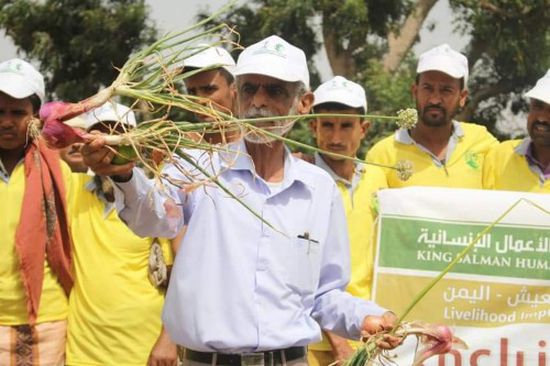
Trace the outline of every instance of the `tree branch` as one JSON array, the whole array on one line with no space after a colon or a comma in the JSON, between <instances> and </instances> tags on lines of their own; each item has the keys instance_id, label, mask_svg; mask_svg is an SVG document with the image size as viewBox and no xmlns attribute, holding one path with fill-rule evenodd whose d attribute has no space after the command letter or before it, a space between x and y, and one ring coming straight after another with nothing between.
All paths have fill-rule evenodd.
<instances>
[{"instance_id":1,"label":"tree branch","mask_svg":"<svg viewBox=\"0 0 550 366\"><path fill-rule=\"evenodd\" d=\"M349 78L353 78L355 75L357 67L352 52L353 47L350 47L346 50L342 49L340 42L335 32L327 27L323 23L322 31L324 42L324 44L329 62L334 75L340 75Z\"/></svg>"},{"instance_id":2,"label":"tree branch","mask_svg":"<svg viewBox=\"0 0 550 366\"><path fill-rule=\"evenodd\" d=\"M467 56L468 61L470 70L472 70L474 66L477 62L487 50L488 46L488 41L479 37L473 37L470 43Z\"/></svg>"},{"instance_id":3,"label":"tree branch","mask_svg":"<svg viewBox=\"0 0 550 366\"><path fill-rule=\"evenodd\" d=\"M502 9L493 4L486 0L480 0L480 7L485 10L486 10L499 14L506 14Z\"/></svg>"},{"instance_id":4,"label":"tree branch","mask_svg":"<svg viewBox=\"0 0 550 366\"><path fill-rule=\"evenodd\" d=\"M467 104L464 109L457 117L458 120L465 121L471 121L480 103L490 98L498 95L503 93L507 93L513 91L513 83L507 80L502 80L497 83L486 87L478 89L475 93L471 95Z\"/></svg>"},{"instance_id":5,"label":"tree branch","mask_svg":"<svg viewBox=\"0 0 550 366\"><path fill-rule=\"evenodd\" d=\"M397 32L390 32L388 35L388 43L389 47L388 51L383 58L383 67L386 72L391 72L395 71L401 62L416 40L422 26L429 12L438 0L417 0L416 4L400 28Z\"/></svg>"}]
</instances>

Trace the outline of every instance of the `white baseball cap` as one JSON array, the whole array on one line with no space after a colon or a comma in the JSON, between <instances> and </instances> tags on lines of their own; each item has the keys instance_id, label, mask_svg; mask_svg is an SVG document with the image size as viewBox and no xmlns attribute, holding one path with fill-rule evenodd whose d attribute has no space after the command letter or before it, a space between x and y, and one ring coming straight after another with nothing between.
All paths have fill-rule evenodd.
<instances>
[{"instance_id":1,"label":"white baseball cap","mask_svg":"<svg viewBox=\"0 0 550 366\"><path fill-rule=\"evenodd\" d=\"M136 118L134 112L128 107L124 105L118 103L112 102L107 102L99 107L84 114L83 117L86 122L86 129L88 129L94 125L100 122L109 121L118 121L125 124L130 127L136 127L137 125Z\"/></svg>"},{"instance_id":2,"label":"white baseball cap","mask_svg":"<svg viewBox=\"0 0 550 366\"><path fill-rule=\"evenodd\" d=\"M425 52L420 55L417 67L417 74L418 74L428 71L439 71L457 79L464 78L464 87L466 87L468 79L468 59L462 54L454 50L447 44L443 44Z\"/></svg>"},{"instance_id":3,"label":"white baseball cap","mask_svg":"<svg viewBox=\"0 0 550 366\"><path fill-rule=\"evenodd\" d=\"M19 99L27 98L34 94L38 96L42 104L45 102L45 88L43 75L39 72L29 63L20 59L14 58L0 63L0 90L14 98Z\"/></svg>"},{"instance_id":4,"label":"white baseball cap","mask_svg":"<svg viewBox=\"0 0 550 366\"><path fill-rule=\"evenodd\" d=\"M222 67L230 73L233 74L235 64L234 60L227 50L221 47L216 47L205 44L200 44L197 48L204 48L199 52L187 58L183 62L184 67L201 68L206 68L216 66Z\"/></svg>"},{"instance_id":5,"label":"white baseball cap","mask_svg":"<svg viewBox=\"0 0 550 366\"><path fill-rule=\"evenodd\" d=\"M335 76L335 77L319 86L314 92L314 107L320 104L334 102L354 108L363 108L366 113L367 109L367 100L364 88L360 85L341 76Z\"/></svg>"},{"instance_id":6,"label":"white baseball cap","mask_svg":"<svg viewBox=\"0 0 550 366\"><path fill-rule=\"evenodd\" d=\"M245 48L239 56L235 71L236 76L247 74L256 74L268 76L281 80L289 82L303 82L307 89L309 86L309 73L305 53L300 49L292 45L278 36L272 35L257 43Z\"/></svg>"},{"instance_id":7,"label":"white baseball cap","mask_svg":"<svg viewBox=\"0 0 550 366\"><path fill-rule=\"evenodd\" d=\"M527 97L532 98L545 102L544 103L550 104L550 68L545 75L537 81L536 85L524 95Z\"/></svg>"}]
</instances>

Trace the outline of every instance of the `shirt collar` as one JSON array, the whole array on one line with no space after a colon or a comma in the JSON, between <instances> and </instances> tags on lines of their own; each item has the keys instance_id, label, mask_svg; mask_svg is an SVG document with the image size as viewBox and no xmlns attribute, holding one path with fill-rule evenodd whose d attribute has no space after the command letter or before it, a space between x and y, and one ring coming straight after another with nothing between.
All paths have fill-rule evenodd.
<instances>
[{"instance_id":1,"label":"shirt collar","mask_svg":"<svg viewBox=\"0 0 550 366\"><path fill-rule=\"evenodd\" d=\"M401 128L396 131L395 136L395 140L400 143L405 144L411 145L416 143L412 138L410 134L408 129ZM453 126L453 130L451 138L459 138L464 136L464 131L459 122L454 120L452 122Z\"/></svg>"},{"instance_id":2,"label":"shirt collar","mask_svg":"<svg viewBox=\"0 0 550 366\"><path fill-rule=\"evenodd\" d=\"M8 183L10 176L7 171L7 170L4 165L2 159L0 159L0 180L5 181L3 182ZM24 162L24 158L20 158L22 159L16 164L16 167Z\"/></svg>"},{"instance_id":3,"label":"shirt collar","mask_svg":"<svg viewBox=\"0 0 550 366\"><path fill-rule=\"evenodd\" d=\"M89 173L86 173L90 176L90 180L86 183L85 188L87 190L92 193L101 200L104 204L104 218L108 218L107 217L115 207L114 202L109 202L105 197L103 193L99 190L97 185L94 179L94 175Z\"/></svg>"},{"instance_id":4,"label":"shirt collar","mask_svg":"<svg viewBox=\"0 0 550 366\"><path fill-rule=\"evenodd\" d=\"M330 166L326 163L321 154L320 155L317 151L314 155L314 159L315 165L324 170L337 182L341 182L347 188L351 188L353 191L357 186L365 169L364 164L354 163L355 167L353 176L351 182L335 173Z\"/></svg>"},{"instance_id":5,"label":"shirt collar","mask_svg":"<svg viewBox=\"0 0 550 366\"><path fill-rule=\"evenodd\" d=\"M244 139L241 139L240 141L230 144L226 150L220 152L220 165L222 169L237 170L249 170L254 176L256 174L252 158L248 153ZM315 182L313 177L305 173L296 165L298 164L297 159L291 153L289 149L285 146L284 171L284 175L282 184L283 190L291 185L295 182L299 182L311 188L315 187Z\"/></svg>"},{"instance_id":6,"label":"shirt collar","mask_svg":"<svg viewBox=\"0 0 550 366\"><path fill-rule=\"evenodd\" d=\"M2 159L0 159L0 179L6 182L7 182L9 177L6 169L5 168L3 164Z\"/></svg>"},{"instance_id":7,"label":"shirt collar","mask_svg":"<svg viewBox=\"0 0 550 366\"><path fill-rule=\"evenodd\" d=\"M531 139L528 137L523 139L519 145L514 149L517 154L525 157L529 166L531 170L538 174L542 182L550 178L550 167L544 167L535 157L533 153L533 144Z\"/></svg>"},{"instance_id":8,"label":"shirt collar","mask_svg":"<svg viewBox=\"0 0 550 366\"><path fill-rule=\"evenodd\" d=\"M528 137L522 140L520 144L514 149L517 154L521 156L532 156L529 148L531 144L531 139Z\"/></svg>"}]
</instances>

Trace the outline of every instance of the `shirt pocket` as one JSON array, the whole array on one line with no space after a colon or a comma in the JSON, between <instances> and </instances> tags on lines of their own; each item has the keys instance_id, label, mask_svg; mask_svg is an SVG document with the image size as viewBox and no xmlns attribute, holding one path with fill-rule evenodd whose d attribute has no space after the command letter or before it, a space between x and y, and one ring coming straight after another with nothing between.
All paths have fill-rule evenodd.
<instances>
[{"instance_id":1,"label":"shirt pocket","mask_svg":"<svg viewBox=\"0 0 550 366\"><path fill-rule=\"evenodd\" d=\"M291 287L305 294L311 294L315 292L318 286L320 274L321 252L320 243L314 238L306 238L299 236L290 240L288 253L287 257L288 263L286 274L287 284Z\"/></svg>"}]
</instances>

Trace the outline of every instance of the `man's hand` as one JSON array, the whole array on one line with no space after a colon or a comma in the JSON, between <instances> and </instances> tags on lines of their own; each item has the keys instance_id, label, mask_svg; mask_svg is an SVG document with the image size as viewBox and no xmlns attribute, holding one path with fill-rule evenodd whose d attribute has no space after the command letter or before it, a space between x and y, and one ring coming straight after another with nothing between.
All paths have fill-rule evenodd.
<instances>
[{"instance_id":1,"label":"man's hand","mask_svg":"<svg viewBox=\"0 0 550 366\"><path fill-rule=\"evenodd\" d=\"M380 317L376 316L368 316L363 320L362 329L362 337L369 337L378 333L391 331L396 325L398 319L394 313L388 311ZM379 340L377 340L377 347L384 349L392 349L398 346L403 341L402 337L398 337L394 335L386 334L382 334Z\"/></svg>"},{"instance_id":2,"label":"man's hand","mask_svg":"<svg viewBox=\"0 0 550 366\"><path fill-rule=\"evenodd\" d=\"M329 332L324 332L331 346L333 356L336 361L344 361L350 358L353 354L355 352L353 348L349 345L348 340L333 333Z\"/></svg>"},{"instance_id":3,"label":"man's hand","mask_svg":"<svg viewBox=\"0 0 550 366\"><path fill-rule=\"evenodd\" d=\"M152 350L148 359L147 366L177 366L178 361L177 358L177 348L176 344L171 341L167 332L163 329Z\"/></svg>"},{"instance_id":4,"label":"man's hand","mask_svg":"<svg viewBox=\"0 0 550 366\"><path fill-rule=\"evenodd\" d=\"M95 174L103 176L111 176L116 181L128 181L132 176L132 170L134 166L133 162L121 165L113 165L111 162L115 154L112 148L107 147L103 138L97 135L89 134L89 139L81 149L81 153L83 157L83 161Z\"/></svg>"}]
</instances>

